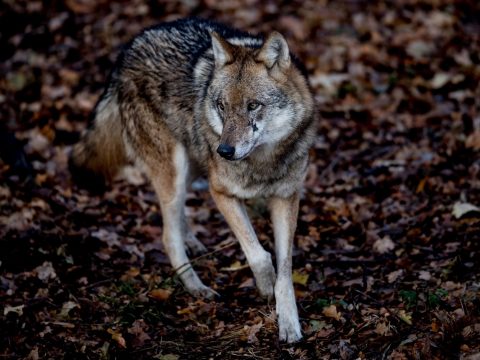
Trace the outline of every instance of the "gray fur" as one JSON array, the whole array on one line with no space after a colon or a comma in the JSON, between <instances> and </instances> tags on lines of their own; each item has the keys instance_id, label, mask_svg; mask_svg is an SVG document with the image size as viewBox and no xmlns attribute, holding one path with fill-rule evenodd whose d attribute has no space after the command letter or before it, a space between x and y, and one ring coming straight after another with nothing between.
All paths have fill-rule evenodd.
<instances>
[{"instance_id":1,"label":"gray fur","mask_svg":"<svg viewBox=\"0 0 480 360\"><path fill-rule=\"evenodd\" d=\"M245 251L262 294L266 296L277 294L287 294L288 301L277 298L277 309L290 309L293 315L279 315L280 336L282 340L295 341L301 337L291 279L291 249L298 208L298 196L306 171L309 150L315 134L313 98L301 65L290 55L285 38L274 31L266 40L209 21L191 19L168 23L146 30L129 44L120 56L107 88L97 106L94 123L81 142L73 148L72 165L109 177L128 159L145 167L159 197L163 217L171 220L164 232L163 241L172 263L178 265L187 258L178 241L197 248L202 247L187 228L183 209L185 181L203 172L208 178L212 194ZM240 199L264 196L280 206L277 213L286 218L274 222L279 241L277 245L278 275L277 283L269 254L263 251L243 209ZM180 276L189 291L196 295L210 297L215 293L202 284L192 269ZM233 161L226 160L216 153L220 143L235 147ZM287 223L287 235L281 228ZM229 213L228 207L235 208L235 212ZM215 47L212 51L212 37Z\"/></svg>"}]
</instances>

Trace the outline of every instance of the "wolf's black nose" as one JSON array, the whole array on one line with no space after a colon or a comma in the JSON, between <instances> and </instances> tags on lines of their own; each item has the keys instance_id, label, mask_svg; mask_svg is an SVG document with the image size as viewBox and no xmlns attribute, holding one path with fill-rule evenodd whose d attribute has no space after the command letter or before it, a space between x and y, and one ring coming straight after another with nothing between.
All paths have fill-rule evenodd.
<instances>
[{"instance_id":1,"label":"wolf's black nose","mask_svg":"<svg viewBox=\"0 0 480 360\"><path fill-rule=\"evenodd\" d=\"M221 156L228 160L231 160L235 152L235 148L229 145L225 144L220 144L217 149L217 153Z\"/></svg>"}]
</instances>

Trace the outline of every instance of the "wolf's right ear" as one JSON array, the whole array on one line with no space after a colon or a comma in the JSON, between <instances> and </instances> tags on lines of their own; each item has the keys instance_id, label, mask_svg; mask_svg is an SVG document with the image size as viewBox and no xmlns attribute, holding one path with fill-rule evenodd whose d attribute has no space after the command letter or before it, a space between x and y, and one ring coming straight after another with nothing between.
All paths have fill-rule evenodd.
<instances>
[{"instance_id":1,"label":"wolf's right ear","mask_svg":"<svg viewBox=\"0 0 480 360\"><path fill-rule=\"evenodd\" d=\"M289 68L291 62L288 44L283 36L279 32L274 31L268 36L259 52L257 56L257 60L264 62L268 69L272 69L276 64L281 70L285 70Z\"/></svg>"},{"instance_id":2,"label":"wolf's right ear","mask_svg":"<svg viewBox=\"0 0 480 360\"><path fill-rule=\"evenodd\" d=\"M223 66L232 62L233 62L233 46L230 44L217 33L213 31L209 34L211 34L212 47L215 61L215 64L219 66Z\"/></svg>"}]
</instances>

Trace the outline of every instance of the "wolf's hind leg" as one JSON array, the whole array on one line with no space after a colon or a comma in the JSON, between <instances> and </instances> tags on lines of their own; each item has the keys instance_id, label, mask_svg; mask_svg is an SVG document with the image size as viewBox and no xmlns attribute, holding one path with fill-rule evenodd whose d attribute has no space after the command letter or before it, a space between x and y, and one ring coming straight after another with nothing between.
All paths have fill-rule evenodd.
<instances>
[{"instance_id":1,"label":"wolf's hind leg","mask_svg":"<svg viewBox=\"0 0 480 360\"><path fill-rule=\"evenodd\" d=\"M185 243L192 240L187 240L189 231L186 222L184 209L185 203L186 184L188 172L188 158L185 150L183 146L179 144L173 144L170 158L164 160L160 165L157 158L156 166L149 166L149 174L154 188L159 198L164 227L162 240L166 251L173 267L177 272L187 291L193 295L207 298L211 298L218 294L215 291L204 285L192 267L186 253Z\"/></svg>"},{"instance_id":2,"label":"wolf's hind leg","mask_svg":"<svg viewBox=\"0 0 480 360\"><path fill-rule=\"evenodd\" d=\"M200 242L193 232L188 228L187 229L187 234L185 240L185 241L187 248L192 255L197 256L203 254L207 252L207 249L204 244Z\"/></svg>"}]
</instances>

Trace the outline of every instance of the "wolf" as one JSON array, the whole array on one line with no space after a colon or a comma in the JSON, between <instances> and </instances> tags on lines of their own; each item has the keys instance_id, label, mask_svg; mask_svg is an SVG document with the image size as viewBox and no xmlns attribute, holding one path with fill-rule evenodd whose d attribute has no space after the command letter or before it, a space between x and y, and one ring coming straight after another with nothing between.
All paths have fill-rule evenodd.
<instances>
[{"instance_id":1,"label":"wolf","mask_svg":"<svg viewBox=\"0 0 480 360\"><path fill-rule=\"evenodd\" d=\"M276 31L265 37L253 35L210 21L199 19L182 19L146 29L126 46L119 57L103 94L100 98L93 113L93 122L80 141L73 147L70 162L72 173L93 184L99 179L112 179L122 165L132 161L144 169L158 197L164 226L162 238L163 245L173 267L187 290L193 295L208 298L218 294L205 285L189 264L187 248L194 253L204 251L205 247L188 228L184 210L187 187L198 176L203 174L208 180L211 196L239 242L254 276L260 294L268 298L275 298L280 340L292 343L302 338L292 279L292 246L299 208L299 198L308 163L308 154L316 133L314 103L304 67L290 52L285 38ZM245 209L244 200L258 197L265 198L269 207L275 242L276 272L270 254L260 244Z\"/></svg>"}]
</instances>

